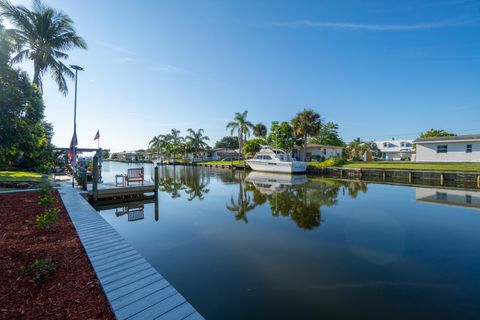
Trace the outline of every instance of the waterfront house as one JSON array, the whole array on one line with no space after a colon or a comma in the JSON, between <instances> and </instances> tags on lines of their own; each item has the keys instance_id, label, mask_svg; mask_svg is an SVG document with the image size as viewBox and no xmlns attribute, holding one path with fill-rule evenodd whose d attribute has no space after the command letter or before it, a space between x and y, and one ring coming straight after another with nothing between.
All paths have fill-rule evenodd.
<instances>
[{"instance_id":1,"label":"waterfront house","mask_svg":"<svg viewBox=\"0 0 480 320\"><path fill-rule=\"evenodd\" d=\"M465 135L428 138L418 138L413 141L416 145L416 162L480 162L480 134L476 134L474 135Z\"/></svg>"},{"instance_id":2,"label":"waterfront house","mask_svg":"<svg viewBox=\"0 0 480 320\"><path fill-rule=\"evenodd\" d=\"M374 141L381 153L382 160L390 160L394 161L403 160L407 160L411 159L413 151L413 139L392 139L389 140Z\"/></svg>"},{"instance_id":3,"label":"waterfront house","mask_svg":"<svg viewBox=\"0 0 480 320\"><path fill-rule=\"evenodd\" d=\"M323 161L327 159L336 157L337 158L342 158L343 147L339 146L324 145L316 144L307 144L306 153L306 161ZM303 160L303 147L295 147L292 153L292 157Z\"/></svg>"}]
</instances>

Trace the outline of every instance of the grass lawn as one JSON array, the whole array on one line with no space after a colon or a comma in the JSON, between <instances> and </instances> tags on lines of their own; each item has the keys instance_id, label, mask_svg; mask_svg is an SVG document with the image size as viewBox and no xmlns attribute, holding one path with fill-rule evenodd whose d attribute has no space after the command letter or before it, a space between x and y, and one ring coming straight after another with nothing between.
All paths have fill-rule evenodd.
<instances>
[{"instance_id":1,"label":"grass lawn","mask_svg":"<svg viewBox=\"0 0 480 320\"><path fill-rule=\"evenodd\" d=\"M197 162L200 163L204 164L221 165L231 165L232 163L232 161L228 160L224 161L207 161ZM234 160L233 163L233 165L243 165L245 164L244 160Z\"/></svg>"},{"instance_id":2,"label":"grass lawn","mask_svg":"<svg viewBox=\"0 0 480 320\"><path fill-rule=\"evenodd\" d=\"M409 169L424 170L447 171L480 171L480 163L425 163L403 162L399 161L397 162L375 161L371 161L367 162L348 162L345 164L341 165L341 167L348 168L367 168L390 169L404 169L411 170Z\"/></svg>"},{"instance_id":3,"label":"grass lawn","mask_svg":"<svg viewBox=\"0 0 480 320\"><path fill-rule=\"evenodd\" d=\"M13 171L0 171L0 182L40 182L41 180L41 174L33 172Z\"/></svg>"}]
</instances>

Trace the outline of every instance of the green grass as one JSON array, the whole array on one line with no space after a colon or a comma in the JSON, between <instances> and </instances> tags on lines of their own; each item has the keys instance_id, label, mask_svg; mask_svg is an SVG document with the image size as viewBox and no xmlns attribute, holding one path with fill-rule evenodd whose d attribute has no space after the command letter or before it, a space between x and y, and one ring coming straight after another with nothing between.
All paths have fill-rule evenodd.
<instances>
[{"instance_id":1,"label":"green grass","mask_svg":"<svg viewBox=\"0 0 480 320\"><path fill-rule=\"evenodd\" d=\"M367 162L348 162L342 165L339 165L339 167L348 168L365 168L388 169L395 169L418 170L423 170L446 171L480 171L480 163L423 163L405 162L397 161L399 162L376 161L369 161ZM315 162L311 164L315 167Z\"/></svg>"},{"instance_id":2,"label":"green grass","mask_svg":"<svg viewBox=\"0 0 480 320\"><path fill-rule=\"evenodd\" d=\"M232 161L228 160L224 161L207 161L197 162L203 164L221 165L231 165L232 163ZM233 163L233 165L243 165L245 164L244 160L234 160Z\"/></svg>"},{"instance_id":3,"label":"green grass","mask_svg":"<svg viewBox=\"0 0 480 320\"><path fill-rule=\"evenodd\" d=\"M0 171L0 182L40 182L41 180L41 174L33 172L13 171Z\"/></svg>"}]
</instances>

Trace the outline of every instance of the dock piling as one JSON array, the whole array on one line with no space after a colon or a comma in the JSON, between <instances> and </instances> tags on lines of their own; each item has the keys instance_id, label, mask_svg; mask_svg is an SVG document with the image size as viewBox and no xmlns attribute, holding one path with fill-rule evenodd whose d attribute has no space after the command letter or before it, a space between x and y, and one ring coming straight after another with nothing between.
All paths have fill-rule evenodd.
<instances>
[{"instance_id":1,"label":"dock piling","mask_svg":"<svg viewBox=\"0 0 480 320\"><path fill-rule=\"evenodd\" d=\"M93 158L93 176L92 193L94 202L97 202L98 196L98 175L99 177L98 170L98 157L96 154Z\"/></svg>"}]
</instances>

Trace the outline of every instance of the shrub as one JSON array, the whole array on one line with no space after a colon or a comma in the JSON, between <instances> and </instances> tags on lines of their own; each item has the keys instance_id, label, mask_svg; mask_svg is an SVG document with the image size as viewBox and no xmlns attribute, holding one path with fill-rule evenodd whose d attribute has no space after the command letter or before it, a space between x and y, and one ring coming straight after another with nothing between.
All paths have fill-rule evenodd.
<instances>
[{"instance_id":1,"label":"shrub","mask_svg":"<svg viewBox=\"0 0 480 320\"><path fill-rule=\"evenodd\" d=\"M37 216L36 219L35 223L38 228L43 228L51 224L56 224L58 221L58 216L60 212L60 208L51 208L47 210L42 214Z\"/></svg>"},{"instance_id":2,"label":"shrub","mask_svg":"<svg viewBox=\"0 0 480 320\"><path fill-rule=\"evenodd\" d=\"M316 167L331 167L340 166L344 164L345 164L345 160L344 160L340 158L331 158L322 162L313 164Z\"/></svg>"},{"instance_id":3,"label":"shrub","mask_svg":"<svg viewBox=\"0 0 480 320\"><path fill-rule=\"evenodd\" d=\"M56 265L52 258L45 258L43 259L36 259L34 263L29 266L21 265L19 268L19 274L22 275L28 273L33 273L31 281L37 285L41 284L52 272L56 270Z\"/></svg>"},{"instance_id":4,"label":"shrub","mask_svg":"<svg viewBox=\"0 0 480 320\"><path fill-rule=\"evenodd\" d=\"M39 196L39 200L38 204L47 207L56 203L57 202L57 198L50 193L46 193L48 194L41 195Z\"/></svg>"}]
</instances>

